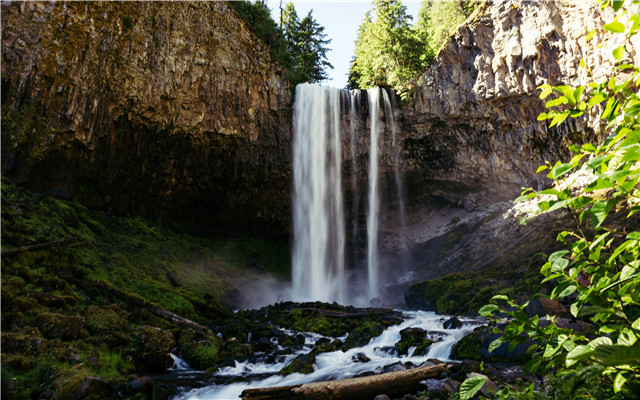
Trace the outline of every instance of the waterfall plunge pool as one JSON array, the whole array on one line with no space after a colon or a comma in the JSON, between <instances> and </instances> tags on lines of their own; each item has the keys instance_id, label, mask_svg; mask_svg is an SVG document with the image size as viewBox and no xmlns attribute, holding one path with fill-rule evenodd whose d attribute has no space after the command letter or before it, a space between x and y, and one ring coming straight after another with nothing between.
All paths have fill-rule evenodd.
<instances>
[{"instance_id":1,"label":"waterfall plunge pool","mask_svg":"<svg viewBox=\"0 0 640 400\"><path fill-rule=\"evenodd\" d=\"M403 322L389 327L378 336L371 339L368 344L360 347L317 354L313 366L313 372L309 374L294 373L282 376L278 373L299 355L311 352L317 341L326 337L319 334L287 331L288 334L303 334L305 339L304 345L296 351L275 358L274 362L236 361L235 365L221 368L213 377L232 383L213 385L195 389L181 388L182 392L172 399L181 400L239 399L245 389L293 385L312 382L352 378L363 374L380 373L420 366L431 358L449 362L452 348L456 342L479 326L483 325L483 320L476 318L457 317L463 324L457 328L445 328L444 324L450 317L423 311L401 311ZM416 346L409 347L406 355L399 355L397 345L401 338L400 332L408 328L418 328L425 331L425 338L434 341L424 355L414 355ZM348 335L336 338L327 338L344 340Z\"/></svg>"}]
</instances>

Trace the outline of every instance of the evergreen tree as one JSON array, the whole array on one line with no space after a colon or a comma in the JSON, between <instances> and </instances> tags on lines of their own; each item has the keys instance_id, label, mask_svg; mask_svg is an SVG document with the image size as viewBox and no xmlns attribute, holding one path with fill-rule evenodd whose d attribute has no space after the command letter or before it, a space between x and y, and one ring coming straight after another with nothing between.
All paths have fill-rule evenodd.
<instances>
[{"instance_id":1,"label":"evergreen tree","mask_svg":"<svg viewBox=\"0 0 640 400\"><path fill-rule=\"evenodd\" d=\"M250 26L255 34L269 46L272 57L278 60L285 67L289 81L294 85L304 82L317 82L327 79L325 68L334 68L328 61L326 55L328 50L327 45L332 41L327 39L323 28L312 16L311 12L304 18L300 20L293 4L289 2L281 12L281 19L279 27L272 18L269 10L264 1L231 1L228 2Z\"/></svg>"},{"instance_id":2,"label":"evergreen tree","mask_svg":"<svg viewBox=\"0 0 640 400\"><path fill-rule=\"evenodd\" d=\"M406 13L406 7L398 0L373 0L373 9L366 14L365 19L359 29L359 33L356 42L355 56L350 67L349 82L350 87L363 89L375 86L390 86L395 88L402 96L406 91L405 87L408 80L422 72L430 59L425 57L424 44L420 37L410 24L412 17ZM370 16L375 11L375 20Z\"/></svg>"},{"instance_id":3,"label":"evergreen tree","mask_svg":"<svg viewBox=\"0 0 640 400\"><path fill-rule=\"evenodd\" d=\"M458 26L468 18L483 1L475 0L463 1L459 0L455 1L443 1L423 0L418 15L418 19L416 25L416 30L426 45L429 52L435 54Z\"/></svg>"}]
</instances>

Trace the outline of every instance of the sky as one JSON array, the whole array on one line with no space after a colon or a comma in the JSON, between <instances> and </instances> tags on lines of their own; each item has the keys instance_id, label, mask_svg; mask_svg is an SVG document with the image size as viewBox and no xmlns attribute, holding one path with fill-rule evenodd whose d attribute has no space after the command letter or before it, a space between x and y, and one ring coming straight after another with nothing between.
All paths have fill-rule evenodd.
<instances>
[{"instance_id":1,"label":"sky","mask_svg":"<svg viewBox=\"0 0 640 400\"><path fill-rule=\"evenodd\" d=\"M293 2L300 19L304 18L311 9L312 15L320 25L324 26L327 37L332 42L327 46L330 50L327 54L328 61L334 66L333 70L328 70L329 79L321 83L324 85L342 88L346 86L350 62L353 56L358 29L364 18L365 14L371 7L371 1L367 0L363 1L312 1L294 0ZM413 23L416 21L421 2L417 0L411 1L404 0L403 4L407 7L407 13L413 16ZM279 13L280 0L267 0L267 4L275 21L279 23ZM287 4L288 0L282 0L283 7Z\"/></svg>"}]
</instances>

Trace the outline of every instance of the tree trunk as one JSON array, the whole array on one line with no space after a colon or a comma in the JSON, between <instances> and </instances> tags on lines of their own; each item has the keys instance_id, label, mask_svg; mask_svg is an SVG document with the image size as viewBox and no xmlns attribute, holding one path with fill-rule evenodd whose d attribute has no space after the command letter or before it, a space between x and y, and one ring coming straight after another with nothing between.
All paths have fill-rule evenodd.
<instances>
[{"instance_id":1,"label":"tree trunk","mask_svg":"<svg viewBox=\"0 0 640 400\"><path fill-rule=\"evenodd\" d=\"M371 399L380 394L385 394L391 398L401 397L406 394L417 392L422 388L420 382L426 379L439 377L445 371L449 371L459 368L459 364L443 363L438 365L421 367L408 370L363 377L332 381L316 382L291 386L270 388L248 389L242 392L242 398L249 400L276 399L331 400L350 400Z\"/></svg>"}]
</instances>

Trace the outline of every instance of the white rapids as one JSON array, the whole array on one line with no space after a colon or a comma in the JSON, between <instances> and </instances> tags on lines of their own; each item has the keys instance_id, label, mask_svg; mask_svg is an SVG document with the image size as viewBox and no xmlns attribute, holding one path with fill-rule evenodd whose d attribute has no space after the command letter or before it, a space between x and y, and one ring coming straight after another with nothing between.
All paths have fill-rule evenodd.
<instances>
[{"instance_id":1,"label":"white rapids","mask_svg":"<svg viewBox=\"0 0 640 400\"><path fill-rule=\"evenodd\" d=\"M412 311L403 313L405 321L398 325L391 326L379 336L372 339L367 345L345 351L336 351L317 355L313 373L306 375L296 373L285 376L277 375L277 373L299 354L310 351L314 343L323 336L317 335L307 335L305 350L289 355L273 364L256 364L236 362L235 366L223 368L215 375L226 376L247 376L273 373L274 375L249 382L238 382L225 385L217 385L194 389L176 396L176 400L239 399L245 389L293 385L318 381L348 379L368 371L381 372L384 367L399 362L419 365L432 358L448 361L454 344L481 324L477 319L458 317L464 326L457 329L444 329L443 324L449 317L438 315L432 312ZM399 356L395 351L389 351L400 339L400 331L407 328L422 328L428 332L427 337L436 342L430 346L426 356L413 356L414 348L410 348L407 355ZM359 353L371 360L367 362L358 362Z\"/></svg>"}]
</instances>

